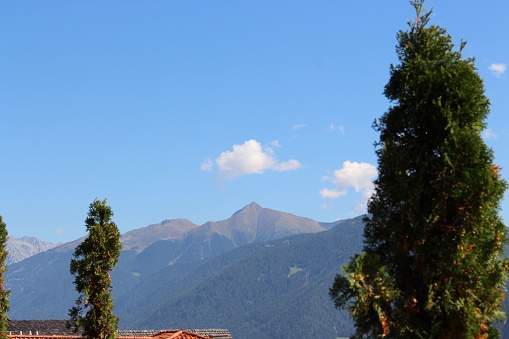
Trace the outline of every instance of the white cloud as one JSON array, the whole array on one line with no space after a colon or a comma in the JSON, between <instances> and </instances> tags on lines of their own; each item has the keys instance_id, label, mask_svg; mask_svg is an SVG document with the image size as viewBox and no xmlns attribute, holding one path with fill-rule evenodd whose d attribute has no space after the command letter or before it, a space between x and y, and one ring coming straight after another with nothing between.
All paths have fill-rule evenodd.
<instances>
[{"instance_id":1,"label":"white cloud","mask_svg":"<svg viewBox=\"0 0 509 339\"><path fill-rule=\"evenodd\" d=\"M301 167L301 163L299 161L292 159L287 161L281 162L277 162L272 169L279 172L287 171L291 171L296 170Z\"/></svg>"},{"instance_id":2,"label":"white cloud","mask_svg":"<svg viewBox=\"0 0 509 339\"><path fill-rule=\"evenodd\" d=\"M353 213L359 214L365 211L367 200L370 198L374 191L373 179L378 175L377 168L373 165L368 163L345 161L342 168L334 171L333 178L325 177L321 179L330 181L335 185L334 189L325 188L319 191L320 197L331 199L335 199L348 194L348 190L352 188L357 192L361 194L362 199Z\"/></svg>"},{"instance_id":3,"label":"white cloud","mask_svg":"<svg viewBox=\"0 0 509 339\"><path fill-rule=\"evenodd\" d=\"M291 129L296 130L306 127L306 124L296 124L291 127L293 128Z\"/></svg>"},{"instance_id":4,"label":"white cloud","mask_svg":"<svg viewBox=\"0 0 509 339\"><path fill-rule=\"evenodd\" d=\"M64 231L64 229L62 228L57 228L55 231L55 235L60 236L62 236Z\"/></svg>"},{"instance_id":5,"label":"white cloud","mask_svg":"<svg viewBox=\"0 0 509 339\"><path fill-rule=\"evenodd\" d=\"M355 217L360 215L366 213L367 205L367 199L364 199L358 203L355 209L348 214L351 217Z\"/></svg>"},{"instance_id":6,"label":"white cloud","mask_svg":"<svg viewBox=\"0 0 509 339\"><path fill-rule=\"evenodd\" d=\"M482 132L482 137L485 139L496 139L498 136L494 131L488 128Z\"/></svg>"},{"instance_id":7,"label":"white cloud","mask_svg":"<svg viewBox=\"0 0 509 339\"><path fill-rule=\"evenodd\" d=\"M331 180L330 176L326 175L324 176L322 176L321 181L326 181Z\"/></svg>"},{"instance_id":8,"label":"white cloud","mask_svg":"<svg viewBox=\"0 0 509 339\"><path fill-rule=\"evenodd\" d=\"M507 64L498 63L494 63L489 66L489 70L497 77L501 77L507 70Z\"/></svg>"},{"instance_id":9,"label":"white cloud","mask_svg":"<svg viewBox=\"0 0 509 339\"><path fill-rule=\"evenodd\" d=\"M279 172L295 170L301 167L300 162L296 160L280 161L275 157L275 152L269 147L262 148L261 144L258 141L251 139L240 145L233 145L232 151L227 151L223 152L217 157L215 161L218 167L218 172L227 177L233 178L239 176L251 174L261 174L268 170L274 170Z\"/></svg>"},{"instance_id":10,"label":"white cloud","mask_svg":"<svg viewBox=\"0 0 509 339\"><path fill-rule=\"evenodd\" d=\"M214 166L212 161L209 157L208 160L207 158L200 166L202 171L212 171Z\"/></svg>"},{"instance_id":11,"label":"white cloud","mask_svg":"<svg viewBox=\"0 0 509 339\"><path fill-rule=\"evenodd\" d=\"M373 182L373 178L377 176L378 172L375 166L371 164L345 161L342 169L336 170L334 172L333 182L337 185L340 190L345 190L352 187L357 192L362 193L365 197L369 198L373 192L374 188Z\"/></svg>"},{"instance_id":12,"label":"white cloud","mask_svg":"<svg viewBox=\"0 0 509 339\"><path fill-rule=\"evenodd\" d=\"M332 124L329 126L329 130L332 131L339 131L339 133L343 135L345 131L345 127L342 125L340 125L336 126Z\"/></svg>"},{"instance_id":13,"label":"white cloud","mask_svg":"<svg viewBox=\"0 0 509 339\"><path fill-rule=\"evenodd\" d=\"M271 146L275 147L280 148L281 146L280 142L277 140L275 140L271 142Z\"/></svg>"},{"instance_id":14,"label":"white cloud","mask_svg":"<svg viewBox=\"0 0 509 339\"><path fill-rule=\"evenodd\" d=\"M325 188L319 191L320 196L324 198L335 199L341 196L343 196L347 194L347 191L345 190L332 190Z\"/></svg>"}]
</instances>

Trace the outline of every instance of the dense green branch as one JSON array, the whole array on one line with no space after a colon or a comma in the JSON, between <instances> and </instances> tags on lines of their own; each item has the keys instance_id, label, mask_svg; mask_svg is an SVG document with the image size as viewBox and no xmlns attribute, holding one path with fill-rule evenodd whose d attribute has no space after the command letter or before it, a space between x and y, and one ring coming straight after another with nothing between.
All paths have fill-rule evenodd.
<instances>
[{"instance_id":1,"label":"dense green branch","mask_svg":"<svg viewBox=\"0 0 509 339\"><path fill-rule=\"evenodd\" d=\"M70 264L70 273L76 276L74 283L80 296L76 301L76 305L69 310L69 315L76 323L77 327L83 329L85 337L91 339L114 339L118 328L118 319L113 313L113 300L111 296L112 284L109 273L118 262L121 247L120 234L116 225L111 219L113 213L110 207L106 204L106 200L101 201L95 200L90 206L88 216L85 221L89 236L75 249L74 256Z\"/></svg>"}]
</instances>

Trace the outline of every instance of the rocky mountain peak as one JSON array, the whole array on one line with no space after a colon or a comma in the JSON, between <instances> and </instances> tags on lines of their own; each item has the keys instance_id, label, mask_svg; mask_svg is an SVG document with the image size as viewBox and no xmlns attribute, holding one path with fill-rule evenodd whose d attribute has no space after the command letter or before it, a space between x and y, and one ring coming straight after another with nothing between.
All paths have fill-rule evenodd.
<instances>
[{"instance_id":1,"label":"rocky mountain peak","mask_svg":"<svg viewBox=\"0 0 509 339\"><path fill-rule=\"evenodd\" d=\"M263 209L262 207L255 202L252 202L244 207L233 214L234 215L241 213L246 213L259 214Z\"/></svg>"},{"instance_id":2,"label":"rocky mountain peak","mask_svg":"<svg viewBox=\"0 0 509 339\"><path fill-rule=\"evenodd\" d=\"M30 257L34 255L45 251L53 248L61 244L60 243L54 244L55 243L46 242L34 237L23 237L19 238L9 237L6 245L6 249L8 252L8 256L6 262L7 266L21 261Z\"/></svg>"},{"instance_id":3,"label":"rocky mountain peak","mask_svg":"<svg viewBox=\"0 0 509 339\"><path fill-rule=\"evenodd\" d=\"M127 232L121 236L122 246L123 250L135 249L138 253L143 250L155 242L160 240L179 239L185 236L186 233L193 229L199 227L187 219L172 219L170 220L164 220L158 224L154 224Z\"/></svg>"}]
</instances>

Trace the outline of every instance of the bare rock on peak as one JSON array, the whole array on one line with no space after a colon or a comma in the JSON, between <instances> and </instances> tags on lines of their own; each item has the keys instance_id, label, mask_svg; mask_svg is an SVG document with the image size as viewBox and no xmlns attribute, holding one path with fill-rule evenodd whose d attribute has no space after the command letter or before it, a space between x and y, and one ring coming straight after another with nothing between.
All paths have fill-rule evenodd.
<instances>
[{"instance_id":1,"label":"bare rock on peak","mask_svg":"<svg viewBox=\"0 0 509 339\"><path fill-rule=\"evenodd\" d=\"M241 246L246 244L266 241L286 236L304 233L313 233L325 230L317 221L307 218L297 216L292 214L261 207L261 206L253 202L236 212L229 218L225 220L214 222L209 222L202 226L214 231L231 240L235 246Z\"/></svg>"},{"instance_id":2,"label":"bare rock on peak","mask_svg":"<svg viewBox=\"0 0 509 339\"><path fill-rule=\"evenodd\" d=\"M54 243L46 242L34 237L23 237L19 238L9 237L6 245L6 249L8 253L6 264L9 265L19 262L30 257L34 255L48 250L60 245L59 243L55 244Z\"/></svg>"},{"instance_id":3,"label":"bare rock on peak","mask_svg":"<svg viewBox=\"0 0 509 339\"><path fill-rule=\"evenodd\" d=\"M198 227L197 225L186 219L172 219L170 220L165 220L160 223L150 225L146 227L133 230L125 233L121 236L122 246L122 250L135 250L139 253L155 242L160 240L181 239L191 230Z\"/></svg>"}]
</instances>

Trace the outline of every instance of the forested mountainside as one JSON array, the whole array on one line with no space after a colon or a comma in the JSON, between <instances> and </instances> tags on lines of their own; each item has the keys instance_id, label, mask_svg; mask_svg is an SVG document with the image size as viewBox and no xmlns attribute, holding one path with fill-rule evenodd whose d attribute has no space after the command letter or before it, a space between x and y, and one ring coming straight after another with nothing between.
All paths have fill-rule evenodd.
<instances>
[{"instance_id":1,"label":"forested mountainside","mask_svg":"<svg viewBox=\"0 0 509 339\"><path fill-rule=\"evenodd\" d=\"M115 314L119 315L121 329L150 329L215 327L228 328L236 338L279 338L300 337L334 338L353 334L353 324L347 313L335 309L328 295L334 277L349 257L361 250L363 226L362 217L326 224L263 208L250 204L225 221L197 226L184 219L169 220L124 234L123 241L128 244L122 252L119 263L112 273L115 303ZM81 239L38 254L11 266L6 274L6 286L12 289L10 319L64 319L77 297L69 270L69 263L74 249ZM296 234L258 242L253 227L257 224L265 229L282 229L282 225Z\"/></svg>"},{"instance_id":2,"label":"forested mountainside","mask_svg":"<svg viewBox=\"0 0 509 339\"><path fill-rule=\"evenodd\" d=\"M128 232L121 237L124 246L119 263L112 274L115 284L115 294L121 294L156 272L168 266L205 260L245 244L260 242L294 234L325 231L319 223L313 220L261 207L254 202L237 211L232 217L222 221L207 223L201 226L195 225L189 221L181 219L168 220L139 229ZM77 240L71 243L64 244L10 266L5 278L7 287L11 289L11 309L9 316L14 319L67 317L67 305L73 302L76 296L69 271L69 264L74 248L82 240Z\"/></svg>"},{"instance_id":3,"label":"forested mountainside","mask_svg":"<svg viewBox=\"0 0 509 339\"><path fill-rule=\"evenodd\" d=\"M229 328L235 338L279 338L302 337L333 338L352 334L352 323L347 313L335 309L328 295L328 290L341 265L354 253L360 251L362 244L362 217L339 222L333 229L319 233L297 235L267 242L240 247L204 262L197 262L193 265L174 265L158 272L126 293L116 298L116 305L122 328L165 328L198 326L203 327L217 326Z\"/></svg>"}]
</instances>

